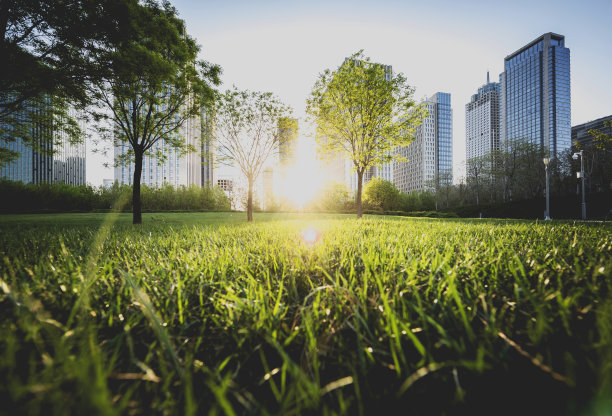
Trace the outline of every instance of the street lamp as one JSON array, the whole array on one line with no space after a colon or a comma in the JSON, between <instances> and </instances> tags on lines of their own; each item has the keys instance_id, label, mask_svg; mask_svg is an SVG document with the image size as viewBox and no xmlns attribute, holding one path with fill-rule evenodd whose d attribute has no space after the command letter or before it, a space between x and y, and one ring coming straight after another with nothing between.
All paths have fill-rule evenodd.
<instances>
[{"instance_id":1,"label":"street lamp","mask_svg":"<svg viewBox=\"0 0 612 416\"><path fill-rule=\"evenodd\" d=\"M582 183L582 203L581 207L582 219L586 221L586 213L585 190L585 182L584 167L583 150L579 150L581 151L573 154L572 159L577 160L580 156L581 166L580 172L577 172L577 178L581 179Z\"/></svg>"},{"instance_id":2,"label":"street lamp","mask_svg":"<svg viewBox=\"0 0 612 416\"><path fill-rule=\"evenodd\" d=\"M545 166L546 182L546 207L545 218L546 222L551 220L550 216L549 203L549 182L548 167L550 160L550 158L546 157L542 159Z\"/></svg>"}]
</instances>

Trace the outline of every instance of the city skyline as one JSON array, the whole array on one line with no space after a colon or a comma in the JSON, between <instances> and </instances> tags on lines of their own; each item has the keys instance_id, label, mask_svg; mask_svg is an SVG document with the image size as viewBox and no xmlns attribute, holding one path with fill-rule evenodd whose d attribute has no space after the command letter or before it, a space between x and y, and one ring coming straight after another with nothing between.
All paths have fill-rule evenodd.
<instances>
[{"instance_id":1,"label":"city skyline","mask_svg":"<svg viewBox=\"0 0 612 416\"><path fill-rule=\"evenodd\" d=\"M328 5L318 2L302 5L272 2L254 4L239 2L231 4L196 4L186 1L174 1L174 5L187 25L187 31L202 45L201 57L223 66L221 90L235 84L240 88L273 92L295 109L295 116L303 120L304 102L318 73L327 68L336 68L346 56L362 48L375 62L384 62L405 75L416 90L415 98L424 99L434 91L448 91L453 97L456 109L453 125L455 136L453 152L455 178L463 176L461 163L465 161L465 115L463 107L478 86L483 85L485 71L490 71L492 80L496 80L503 69L505 57L544 33L551 32L563 34L572 53L571 87L572 91L572 126L612 114L612 92L606 73L612 58L601 53L610 38L603 21L604 11L612 11L612 5L602 1L580 6L569 2L519 3L491 6L483 2L470 2L459 5L444 1L434 6L386 2L375 7L363 2L352 3L338 2ZM103 171L101 156L94 156L88 166L88 182L96 185L112 175Z\"/></svg>"}]
</instances>

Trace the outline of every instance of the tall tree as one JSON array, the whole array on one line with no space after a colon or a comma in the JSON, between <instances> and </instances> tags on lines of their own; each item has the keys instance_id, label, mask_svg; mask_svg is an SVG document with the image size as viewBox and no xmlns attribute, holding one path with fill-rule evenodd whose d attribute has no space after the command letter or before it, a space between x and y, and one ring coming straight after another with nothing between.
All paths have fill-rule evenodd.
<instances>
[{"instance_id":1,"label":"tall tree","mask_svg":"<svg viewBox=\"0 0 612 416\"><path fill-rule=\"evenodd\" d=\"M140 191L143 159L146 154L155 157L160 164L164 162L168 149L177 149L182 152L196 151L195 147L188 144L182 134L182 128L190 119L199 127L203 105L211 105L214 94L211 84L219 84L220 67L197 59L198 47L193 39L186 34L184 22L178 18L176 10L166 1L161 5L152 0L131 4L127 14L128 18L124 36L113 48L100 54L97 61L110 69L107 76L93 86L91 93L101 110L93 110L98 130L104 138L112 140L115 146L125 143L129 144L129 151L114 160L116 165L133 163L133 224L142 223ZM154 146L162 141L165 146Z\"/></svg>"},{"instance_id":2,"label":"tall tree","mask_svg":"<svg viewBox=\"0 0 612 416\"><path fill-rule=\"evenodd\" d=\"M287 127L283 124L283 120L288 120L291 109L280 101L269 92L259 92L241 91L235 88L219 95L215 109L216 143L217 161L223 163L237 166L245 177L248 183L247 200L247 221L253 221L253 191L254 185L270 155L277 150L286 141L291 139L291 135L283 133Z\"/></svg>"},{"instance_id":3,"label":"tall tree","mask_svg":"<svg viewBox=\"0 0 612 416\"><path fill-rule=\"evenodd\" d=\"M99 70L105 70L104 66L93 66L92 57L122 36L123 20L128 4L137 0L118 0L101 2L93 0L1 0L0 5L0 113L0 138L5 144L20 139L26 144L43 153L52 150L51 140L61 135L73 142L79 141L83 136L69 109L73 106L83 106L89 102L86 86L88 82L99 77ZM0 166L16 158L18 154L2 146L0 150ZM41 131L60 133L41 135Z\"/></svg>"},{"instance_id":4,"label":"tall tree","mask_svg":"<svg viewBox=\"0 0 612 416\"><path fill-rule=\"evenodd\" d=\"M408 85L403 74L392 74L384 65L373 63L360 51L348 57L339 68L333 71L326 69L318 78L307 101L306 113L317 125L317 142L320 152L327 154L339 152L352 161L358 179L356 200L357 208L357 218L361 217L363 212L362 201L363 176L368 168L390 162L393 158L400 160L400 156L392 152L396 147L409 145L413 139L414 130L422 121L426 114L426 110L416 104L413 98L414 89Z\"/></svg>"}]
</instances>

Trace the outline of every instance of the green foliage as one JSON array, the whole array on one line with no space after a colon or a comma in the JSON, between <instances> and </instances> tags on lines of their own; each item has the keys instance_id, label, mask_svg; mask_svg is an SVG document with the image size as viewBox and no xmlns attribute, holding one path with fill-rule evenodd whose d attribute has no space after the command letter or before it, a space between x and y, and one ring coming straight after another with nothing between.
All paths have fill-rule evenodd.
<instances>
[{"instance_id":1,"label":"green foliage","mask_svg":"<svg viewBox=\"0 0 612 416\"><path fill-rule=\"evenodd\" d=\"M131 4L126 15L126 26L122 37L113 47L101 52L97 59L99 65L109 69L105 77L92 88L91 94L98 106L91 111L97 123L97 129L104 139L111 140L116 147L124 143L129 144L129 151L118 156L115 161L116 165L134 163L134 183L133 202L134 223L138 225L141 221L140 181L144 154L151 155L162 164L171 148L183 154L197 151L201 145L199 138L203 105L209 105L215 94L210 84L219 84L220 67L197 59L199 48L194 39L186 34L184 22L178 18L177 11L166 1L160 5L152 0L141 3ZM186 136L198 135L198 139L190 142Z\"/></svg>"},{"instance_id":2,"label":"green foliage","mask_svg":"<svg viewBox=\"0 0 612 416\"><path fill-rule=\"evenodd\" d=\"M602 130L593 129L589 130L589 134L593 137L593 141L582 146L577 146L578 149L583 151L584 159L584 167L586 175L588 191L591 192L597 191L601 192L612 191L612 121L606 121ZM580 170L579 162L572 160L573 170L576 171Z\"/></svg>"},{"instance_id":3,"label":"green foliage","mask_svg":"<svg viewBox=\"0 0 612 416\"><path fill-rule=\"evenodd\" d=\"M359 217L361 212L361 190L363 174L367 168L384 164L400 157L392 151L397 147L409 145L413 139L414 130L427 115L423 107L417 106L413 98L414 89L408 85L404 75L390 73L386 66L372 62L360 51L350 56L336 71L326 70L320 74L307 101L306 113L318 125L316 138L320 153L325 155L339 153L351 160L358 176L357 205Z\"/></svg>"},{"instance_id":4,"label":"green foliage","mask_svg":"<svg viewBox=\"0 0 612 416\"><path fill-rule=\"evenodd\" d=\"M604 128L608 129L609 133L604 132L597 129L592 129L587 132L593 137L593 144L600 150L610 150L612 147L612 120L608 120L603 122Z\"/></svg>"},{"instance_id":5,"label":"green foliage","mask_svg":"<svg viewBox=\"0 0 612 416\"><path fill-rule=\"evenodd\" d=\"M19 139L38 152L51 152L50 144L60 136L75 142L84 139L74 116L68 109L74 106L83 107L92 100L87 91L89 83L99 81L108 68L95 62L100 50L106 49L121 36L125 28L125 17L130 6L137 4L137 0L127 0L119 2L102 2L91 0L3 0L0 6L0 53L3 63L0 81L0 138L7 143ZM19 154L0 147L0 166L16 158Z\"/></svg>"},{"instance_id":6,"label":"green foliage","mask_svg":"<svg viewBox=\"0 0 612 416\"><path fill-rule=\"evenodd\" d=\"M336 212L342 212L351 211L353 202L348 188L344 182L327 182L323 188L319 190L313 201L307 209L311 211Z\"/></svg>"},{"instance_id":7,"label":"green foliage","mask_svg":"<svg viewBox=\"0 0 612 416\"><path fill-rule=\"evenodd\" d=\"M435 194L429 191L423 191L419 192L415 191L408 194L402 193L400 194L400 198L399 206L401 210L410 212L417 211L430 211L435 209Z\"/></svg>"},{"instance_id":8,"label":"green foliage","mask_svg":"<svg viewBox=\"0 0 612 416\"><path fill-rule=\"evenodd\" d=\"M5 201L0 208L0 212L67 212L76 211L85 212L95 210L108 210L113 208L120 199L127 199L132 192L132 188L126 185L120 186L117 182L110 188L103 187L95 188L86 185L80 186L75 186L63 184L26 184L4 180L0 180L0 194ZM188 187L182 186L176 188L168 185L158 188L142 187L143 211L207 211L226 210L230 209L229 199L220 187L213 188L192 186ZM131 210L131 204L127 203L120 209Z\"/></svg>"},{"instance_id":9,"label":"green foliage","mask_svg":"<svg viewBox=\"0 0 612 416\"><path fill-rule=\"evenodd\" d=\"M364 192L364 202L366 207L386 211L396 209L399 205L400 192L399 191L392 182L379 178L373 178L365 185Z\"/></svg>"},{"instance_id":10,"label":"green foliage","mask_svg":"<svg viewBox=\"0 0 612 416\"><path fill-rule=\"evenodd\" d=\"M80 126L75 112L71 111L69 101L59 97L51 98L45 96L31 98L19 105L19 107L0 115L0 167L12 162L19 157L19 153L8 149L9 144L19 141L41 155L53 155L64 143L76 144L83 141L85 133ZM0 92L0 103L3 100Z\"/></svg>"},{"instance_id":11,"label":"green foliage","mask_svg":"<svg viewBox=\"0 0 612 416\"><path fill-rule=\"evenodd\" d=\"M357 223L348 216L258 215L257 224L241 224L239 214L223 214L153 214L142 228L132 228L124 217L102 216L83 223L78 215L58 215L51 219L13 215L0 221L0 389L4 408L18 414L98 414L103 413L164 414L330 414L391 413L400 408L415 414L487 414L491 412L550 414L589 414L609 411L610 306L612 259L612 231L609 224L538 223L521 221L407 219L395 217L367 217Z\"/></svg>"}]
</instances>

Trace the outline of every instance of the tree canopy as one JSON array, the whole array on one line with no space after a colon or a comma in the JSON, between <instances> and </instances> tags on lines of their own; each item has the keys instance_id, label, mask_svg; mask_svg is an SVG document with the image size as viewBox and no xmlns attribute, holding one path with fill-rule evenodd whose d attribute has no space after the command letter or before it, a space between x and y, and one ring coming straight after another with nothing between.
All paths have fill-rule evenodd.
<instances>
[{"instance_id":1,"label":"tree canopy","mask_svg":"<svg viewBox=\"0 0 612 416\"><path fill-rule=\"evenodd\" d=\"M347 58L335 71L327 69L320 74L307 101L306 113L316 123L317 133L316 138L320 153L327 154L339 153L351 161L358 178L357 201L358 217L362 216L362 206L361 199L363 175L367 168L380 165L401 157L393 152L396 147L409 145L413 139L414 131L426 115L426 110L413 100L414 88L409 86L403 74L391 73L390 67L373 62L360 51Z\"/></svg>"},{"instance_id":2,"label":"tree canopy","mask_svg":"<svg viewBox=\"0 0 612 416\"><path fill-rule=\"evenodd\" d=\"M97 63L108 67L108 73L97 82L92 84L91 94L98 107L92 111L98 130L104 138L111 140L115 146L125 143L129 144L129 151L115 159L116 165L134 163L133 190L133 223L141 223L140 202L140 188L143 157L146 153L156 158L160 164L166 159L168 149L173 148L185 153L196 151L196 143L187 143L182 127L191 121L199 139L203 106L211 104L214 94L211 84L219 84L220 67L197 59L199 48L193 39L186 34L184 22L178 18L176 10L166 1L161 6L152 0L141 4L135 4L128 12L125 36L111 49L100 54ZM164 146L154 146L163 142Z\"/></svg>"},{"instance_id":3,"label":"tree canopy","mask_svg":"<svg viewBox=\"0 0 612 416\"><path fill-rule=\"evenodd\" d=\"M372 208L383 211L387 211L395 208L398 204L400 196L400 192L399 191L392 182L379 178L373 178L365 185L364 192L364 200L365 204Z\"/></svg>"},{"instance_id":4,"label":"tree canopy","mask_svg":"<svg viewBox=\"0 0 612 416\"><path fill-rule=\"evenodd\" d=\"M137 4L137 0L119 0L102 2L91 0L1 0L0 5L0 56L3 63L0 67L0 139L9 143L19 139L39 152L44 152L53 148L47 144L60 135L72 142L81 141L83 135L69 108L85 106L89 101L86 85L101 76L100 71L106 72L107 66L94 64L100 50L104 50L123 36L125 20L128 10ZM0 147L0 165L7 163L17 157L18 153ZM41 136L40 132L50 133Z\"/></svg>"}]
</instances>

